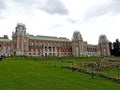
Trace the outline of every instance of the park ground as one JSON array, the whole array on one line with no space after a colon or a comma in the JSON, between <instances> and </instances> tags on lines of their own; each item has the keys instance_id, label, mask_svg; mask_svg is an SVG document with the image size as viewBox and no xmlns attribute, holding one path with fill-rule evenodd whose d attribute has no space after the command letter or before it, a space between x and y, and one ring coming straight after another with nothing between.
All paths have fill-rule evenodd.
<instances>
[{"instance_id":1,"label":"park ground","mask_svg":"<svg viewBox=\"0 0 120 90\"><path fill-rule=\"evenodd\" d=\"M46 57L42 58L34 57L27 58L29 57L10 57L0 61L0 90L120 90L120 83L118 82L109 80L98 76L94 76L94 79L90 74L86 74L82 72L75 71L69 70L71 69L62 68L60 67L68 66L72 66L74 60L74 66L76 65L78 60L79 60L80 63L89 62L95 62L103 58L95 57L84 57L78 58L80 57L75 58L71 57L65 57L61 58L57 57Z\"/></svg>"}]
</instances>

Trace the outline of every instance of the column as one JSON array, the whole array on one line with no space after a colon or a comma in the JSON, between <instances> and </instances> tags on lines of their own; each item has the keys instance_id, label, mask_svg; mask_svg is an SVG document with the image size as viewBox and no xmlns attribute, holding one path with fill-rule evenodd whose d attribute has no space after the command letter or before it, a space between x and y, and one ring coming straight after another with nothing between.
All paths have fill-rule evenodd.
<instances>
[{"instance_id":1,"label":"column","mask_svg":"<svg viewBox=\"0 0 120 90\"><path fill-rule=\"evenodd\" d=\"M51 49L52 57L53 55L53 47L52 45Z\"/></svg>"}]
</instances>

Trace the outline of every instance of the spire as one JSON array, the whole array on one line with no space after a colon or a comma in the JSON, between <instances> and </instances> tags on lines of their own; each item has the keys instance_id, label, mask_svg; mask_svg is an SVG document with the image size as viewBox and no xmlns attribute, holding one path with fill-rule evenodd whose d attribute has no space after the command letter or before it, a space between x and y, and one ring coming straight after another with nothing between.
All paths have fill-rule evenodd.
<instances>
[{"instance_id":1,"label":"spire","mask_svg":"<svg viewBox=\"0 0 120 90\"><path fill-rule=\"evenodd\" d=\"M16 31L17 35L24 36L26 32L26 28L25 24L21 23L17 23L17 25L15 29L16 29Z\"/></svg>"},{"instance_id":2,"label":"spire","mask_svg":"<svg viewBox=\"0 0 120 90\"><path fill-rule=\"evenodd\" d=\"M19 23L18 22L16 28L18 31L22 31L21 32L26 30L25 24Z\"/></svg>"},{"instance_id":3,"label":"spire","mask_svg":"<svg viewBox=\"0 0 120 90\"><path fill-rule=\"evenodd\" d=\"M83 40L83 39L79 31L74 31L73 35L73 39L71 40Z\"/></svg>"},{"instance_id":4,"label":"spire","mask_svg":"<svg viewBox=\"0 0 120 90\"><path fill-rule=\"evenodd\" d=\"M101 34L103 35L100 35L99 39L99 43L108 42L107 38L105 34Z\"/></svg>"}]
</instances>

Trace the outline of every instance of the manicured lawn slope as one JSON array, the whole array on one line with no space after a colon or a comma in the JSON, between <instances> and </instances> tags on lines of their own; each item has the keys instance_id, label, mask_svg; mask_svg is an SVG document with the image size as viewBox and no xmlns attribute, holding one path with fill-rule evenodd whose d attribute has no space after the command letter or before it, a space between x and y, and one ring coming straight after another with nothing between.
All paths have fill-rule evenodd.
<instances>
[{"instance_id":1,"label":"manicured lawn slope","mask_svg":"<svg viewBox=\"0 0 120 90\"><path fill-rule=\"evenodd\" d=\"M49 66L48 64L34 61L28 60L30 61L24 60L5 60L0 62L0 90L119 90L120 88L120 83L116 83L99 77L95 77L95 79L91 79L91 76L89 75L78 72L73 72L69 70L65 69L61 69L58 65L57 67Z\"/></svg>"}]
</instances>

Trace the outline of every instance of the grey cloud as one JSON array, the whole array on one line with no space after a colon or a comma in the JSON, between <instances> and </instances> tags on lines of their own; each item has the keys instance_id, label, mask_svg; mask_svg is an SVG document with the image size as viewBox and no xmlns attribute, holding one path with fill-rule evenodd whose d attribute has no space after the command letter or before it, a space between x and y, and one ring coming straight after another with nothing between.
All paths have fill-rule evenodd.
<instances>
[{"instance_id":1,"label":"grey cloud","mask_svg":"<svg viewBox=\"0 0 120 90\"><path fill-rule=\"evenodd\" d=\"M4 0L0 0L0 19L4 19L3 13L7 7L5 1Z\"/></svg>"},{"instance_id":2,"label":"grey cloud","mask_svg":"<svg viewBox=\"0 0 120 90\"><path fill-rule=\"evenodd\" d=\"M42 10L48 13L53 15L54 14L64 15L68 15L68 11L65 6L61 1L57 0L47 0L46 4L39 8Z\"/></svg>"},{"instance_id":3,"label":"grey cloud","mask_svg":"<svg viewBox=\"0 0 120 90\"><path fill-rule=\"evenodd\" d=\"M49 29L53 29L63 27L64 25L65 24L61 24L57 23L58 24L51 24L49 27Z\"/></svg>"},{"instance_id":4,"label":"grey cloud","mask_svg":"<svg viewBox=\"0 0 120 90\"><path fill-rule=\"evenodd\" d=\"M35 0L11 0L11 1L19 3L30 3L34 1Z\"/></svg>"},{"instance_id":5,"label":"grey cloud","mask_svg":"<svg viewBox=\"0 0 120 90\"><path fill-rule=\"evenodd\" d=\"M38 0L34 1L36 0L10 0L14 3L16 3L22 5L20 6L24 6L31 7L35 2L36 4Z\"/></svg>"},{"instance_id":6,"label":"grey cloud","mask_svg":"<svg viewBox=\"0 0 120 90\"><path fill-rule=\"evenodd\" d=\"M59 0L11 0L14 2L24 7L28 6L27 7L27 8L30 7L34 6L32 7L35 9L37 8L48 13L52 15L55 14L63 15L67 15L68 13L68 11L63 3Z\"/></svg>"},{"instance_id":7,"label":"grey cloud","mask_svg":"<svg viewBox=\"0 0 120 90\"><path fill-rule=\"evenodd\" d=\"M6 8L6 4L5 4L4 0L0 0L0 10L2 10Z\"/></svg>"},{"instance_id":8,"label":"grey cloud","mask_svg":"<svg viewBox=\"0 0 120 90\"><path fill-rule=\"evenodd\" d=\"M120 12L120 0L107 0L107 3L104 3L100 5L89 8L89 11L88 9L85 15L85 20L89 20L88 19L96 17L107 14L114 14L112 15L117 14L119 14Z\"/></svg>"},{"instance_id":9,"label":"grey cloud","mask_svg":"<svg viewBox=\"0 0 120 90\"><path fill-rule=\"evenodd\" d=\"M71 23L78 23L80 21L75 19L69 18L67 18L67 21Z\"/></svg>"}]
</instances>

